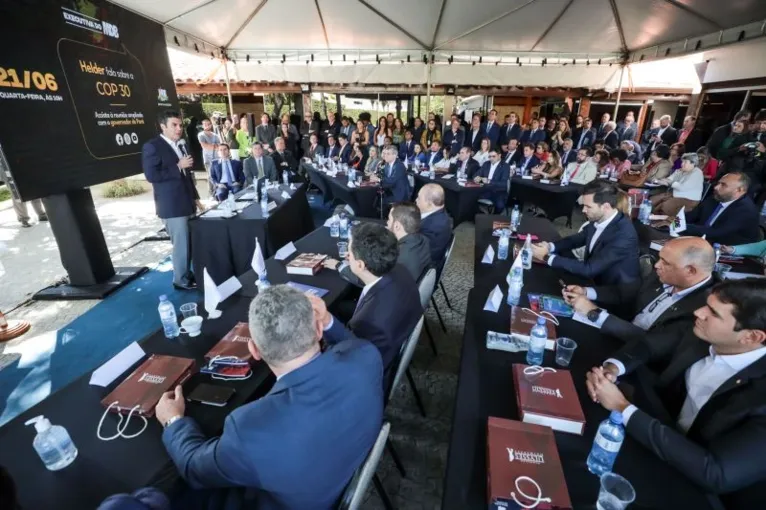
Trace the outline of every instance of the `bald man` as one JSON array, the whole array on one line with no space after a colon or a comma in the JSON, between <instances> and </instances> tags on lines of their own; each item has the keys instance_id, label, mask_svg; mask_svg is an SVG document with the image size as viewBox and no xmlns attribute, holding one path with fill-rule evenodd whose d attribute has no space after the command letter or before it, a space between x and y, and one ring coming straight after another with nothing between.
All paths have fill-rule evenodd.
<instances>
[{"instance_id":1,"label":"bald man","mask_svg":"<svg viewBox=\"0 0 766 510\"><path fill-rule=\"evenodd\" d=\"M439 184L425 184L418 193L416 202L421 214L420 232L429 240L432 262L438 265L442 260L448 248L452 233L452 220L447 213L444 207L444 190Z\"/></svg>"},{"instance_id":2,"label":"bald man","mask_svg":"<svg viewBox=\"0 0 766 510\"><path fill-rule=\"evenodd\" d=\"M575 309L577 319L627 343L631 362L644 360L665 349L672 349L685 333L694 327L694 311L705 304L708 293L715 282L712 273L715 262L714 250L707 241L697 237L682 237L668 241L661 250L653 273L634 284L595 288L584 288L577 286L567 286L563 292L565 298ZM599 306L623 311L627 321Z\"/></svg>"}]
</instances>

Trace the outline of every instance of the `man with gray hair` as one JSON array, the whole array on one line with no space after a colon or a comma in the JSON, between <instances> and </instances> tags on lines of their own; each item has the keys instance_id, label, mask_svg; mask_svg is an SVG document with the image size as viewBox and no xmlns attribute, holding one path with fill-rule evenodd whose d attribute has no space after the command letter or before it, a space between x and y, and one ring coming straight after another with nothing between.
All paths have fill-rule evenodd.
<instances>
[{"instance_id":1,"label":"man with gray hair","mask_svg":"<svg viewBox=\"0 0 766 510\"><path fill-rule=\"evenodd\" d=\"M439 184L431 183L423 186L418 192L416 204L421 213L421 222L420 231L429 241L433 263L438 265L444 257L452 235L452 220L445 209L445 201L444 190Z\"/></svg>"},{"instance_id":2,"label":"man with gray hair","mask_svg":"<svg viewBox=\"0 0 766 510\"><path fill-rule=\"evenodd\" d=\"M617 149L620 143L619 135L616 129L616 123L613 121L608 121L605 125L603 134L603 138L605 146L612 150Z\"/></svg>"},{"instance_id":3,"label":"man with gray hair","mask_svg":"<svg viewBox=\"0 0 766 510\"><path fill-rule=\"evenodd\" d=\"M673 349L677 341L693 327L695 318L693 312L704 304L710 289L715 282L712 274L715 261L714 249L707 241L696 237L680 237L667 242L659 253L659 259L654 266L655 270L634 283L604 287L588 288L572 285L566 287L563 292L564 297L576 311L575 319L600 329L605 333L629 344L629 349L639 357L653 355L656 350ZM621 312L630 320L625 320L599 307L599 304Z\"/></svg>"},{"instance_id":4,"label":"man with gray hair","mask_svg":"<svg viewBox=\"0 0 766 510\"><path fill-rule=\"evenodd\" d=\"M396 147L389 145L384 148L382 152L382 157L385 162L382 179L373 174L369 181L379 184L386 192L383 200L387 203L408 201L410 194L410 189L405 166L399 158Z\"/></svg>"},{"instance_id":5,"label":"man with gray hair","mask_svg":"<svg viewBox=\"0 0 766 510\"><path fill-rule=\"evenodd\" d=\"M182 495L197 508L208 508L213 501L227 501L227 508L333 508L354 472L363 462L376 439L382 423L383 393L381 356L375 346L366 341L351 339L329 346L323 353L320 348L322 327L307 296L286 285L276 285L260 292L250 305L248 349L255 359L264 361L277 378L268 394L231 412L226 419L221 437L207 438L194 419L185 416L184 394L179 386L162 397L156 408L156 417L164 427L163 443L181 475L194 492Z\"/></svg>"}]
</instances>

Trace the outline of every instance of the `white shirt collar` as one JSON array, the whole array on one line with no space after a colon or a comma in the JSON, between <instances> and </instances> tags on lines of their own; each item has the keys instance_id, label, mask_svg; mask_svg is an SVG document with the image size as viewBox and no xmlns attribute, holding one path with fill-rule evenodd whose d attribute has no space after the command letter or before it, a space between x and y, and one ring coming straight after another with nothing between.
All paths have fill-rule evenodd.
<instances>
[{"instance_id":1,"label":"white shirt collar","mask_svg":"<svg viewBox=\"0 0 766 510\"><path fill-rule=\"evenodd\" d=\"M370 283L369 283L364 286L359 299L361 300L363 296L365 296L372 288L378 281L380 281L381 277L377 277L375 280Z\"/></svg>"},{"instance_id":2,"label":"white shirt collar","mask_svg":"<svg viewBox=\"0 0 766 510\"><path fill-rule=\"evenodd\" d=\"M706 279L693 286L688 288L684 290L679 291L673 295L677 300L691 293L700 288L706 284L711 280L712 276L708 276ZM667 291L674 288L673 286L667 284L663 284L664 291Z\"/></svg>"},{"instance_id":3,"label":"white shirt collar","mask_svg":"<svg viewBox=\"0 0 766 510\"><path fill-rule=\"evenodd\" d=\"M603 220L599 223L595 223L594 226L597 230L601 230L605 229L608 225L617 215L619 211L615 210L611 216L605 220Z\"/></svg>"},{"instance_id":4,"label":"white shirt collar","mask_svg":"<svg viewBox=\"0 0 766 510\"><path fill-rule=\"evenodd\" d=\"M732 369L736 373L740 372L757 361L765 355L766 355L766 347L761 347L752 351L739 354L729 355L722 355L716 353L713 346L710 345L709 352L713 362L722 361Z\"/></svg>"},{"instance_id":5,"label":"white shirt collar","mask_svg":"<svg viewBox=\"0 0 766 510\"><path fill-rule=\"evenodd\" d=\"M722 207L722 209L726 209L729 206L734 202L737 200L731 200L733 201L724 202L720 202L720 204Z\"/></svg>"},{"instance_id":6,"label":"white shirt collar","mask_svg":"<svg viewBox=\"0 0 766 510\"><path fill-rule=\"evenodd\" d=\"M172 148L177 149L177 142L174 142L167 137L163 134L160 135Z\"/></svg>"}]
</instances>

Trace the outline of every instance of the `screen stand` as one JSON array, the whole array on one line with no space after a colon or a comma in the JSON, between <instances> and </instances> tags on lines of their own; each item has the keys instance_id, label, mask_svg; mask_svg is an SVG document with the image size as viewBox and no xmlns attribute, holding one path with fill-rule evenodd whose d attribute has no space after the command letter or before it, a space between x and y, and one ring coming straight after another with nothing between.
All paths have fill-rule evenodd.
<instances>
[{"instance_id":1,"label":"screen stand","mask_svg":"<svg viewBox=\"0 0 766 510\"><path fill-rule=\"evenodd\" d=\"M32 297L36 300L59 300L102 299L146 271L147 267L113 267L95 207L90 189L80 189L44 198L43 201L53 233L58 245L62 263L68 274L68 282L42 289Z\"/></svg>"}]
</instances>

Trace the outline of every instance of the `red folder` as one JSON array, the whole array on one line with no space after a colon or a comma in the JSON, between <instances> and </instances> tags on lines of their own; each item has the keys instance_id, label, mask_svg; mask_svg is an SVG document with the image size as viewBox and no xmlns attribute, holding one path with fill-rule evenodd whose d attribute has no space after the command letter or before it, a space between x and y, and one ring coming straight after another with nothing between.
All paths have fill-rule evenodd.
<instances>
[{"instance_id":1,"label":"red folder","mask_svg":"<svg viewBox=\"0 0 766 510\"><path fill-rule=\"evenodd\" d=\"M515 391L521 420L526 423L531 423L548 426L555 430L582 435L584 429L585 419L569 370L558 369L554 372L548 370L532 375L525 374L524 370L529 365L519 364L513 364L513 371Z\"/></svg>"}]
</instances>

